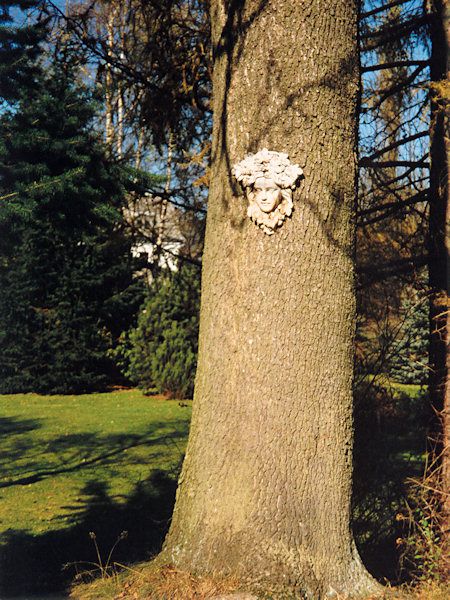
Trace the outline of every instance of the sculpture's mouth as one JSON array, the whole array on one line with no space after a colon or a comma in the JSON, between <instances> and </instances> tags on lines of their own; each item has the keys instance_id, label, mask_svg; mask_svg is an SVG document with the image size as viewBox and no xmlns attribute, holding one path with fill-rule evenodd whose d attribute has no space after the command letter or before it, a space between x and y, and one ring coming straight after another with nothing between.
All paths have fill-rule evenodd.
<instances>
[{"instance_id":1,"label":"sculpture's mouth","mask_svg":"<svg viewBox=\"0 0 450 600\"><path fill-rule=\"evenodd\" d=\"M259 204L261 210L263 210L265 212L271 212L275 207L275 203L272 201L274 200L260 200L258 204Z\"/></svg>"}]
</instances>

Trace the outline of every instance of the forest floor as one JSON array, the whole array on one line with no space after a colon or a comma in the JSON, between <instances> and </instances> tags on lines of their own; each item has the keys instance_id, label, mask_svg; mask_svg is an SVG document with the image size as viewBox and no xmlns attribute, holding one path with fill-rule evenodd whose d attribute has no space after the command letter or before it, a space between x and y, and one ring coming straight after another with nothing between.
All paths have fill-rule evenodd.
<instances>
[{"instance_id":1,"label":"forest floor","mask_svg":"<svg viewBox=\"0 0 450 600\"><path fill-rule=\"evenodd\" d=\"M68 600L308 600L296 591L281 590L264 592L257 588L234 579L215 576L209 577L182 572L171 566L154 566L151 561L113 572L108 576L101 576L90 583L75 586ZM385 594L381 597L372 595L360 600L450 600L450 583L433 581L423 581L412 585L403 585L396 587L387 585ZM338 595L333 600L347 600Z\"/></svg>"}]
</instances>

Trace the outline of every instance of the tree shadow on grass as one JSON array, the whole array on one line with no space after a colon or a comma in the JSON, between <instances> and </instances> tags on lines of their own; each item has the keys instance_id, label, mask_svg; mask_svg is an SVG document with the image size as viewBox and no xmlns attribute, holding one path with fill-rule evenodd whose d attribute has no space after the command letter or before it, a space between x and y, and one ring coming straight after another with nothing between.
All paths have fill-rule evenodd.
<instances>
[{"instance_id":1,"label":"tree shadow on grass","mask_svg":"<svg viewBox=\"0 0 450 600\"><path fill-rule=\"evenodd\" d=\"M173 509L177 481L163 472L155 471L147 481L139 482L124 502L119 502L110 496L107 482L91 480L82 491L84 497L74 516L74 524L66 528L45 533L41 535L34 535L22 530L8 530L2 537L0 560L0 593L2 598L9 596L63 592L74 579L84 580L89 576L101 574L103 568L114 563L127 564L147 559L160 550Z\"/></svg>"},{"instance_id":2,"label":"tree shadow on grass","mask_svg":"<svg viewBox=\"0 0 450 600\"><path fill-rule=\"evenodd\" d=\"M35 429L42 427L42 423L36 419L26 419L15 417L0 417L0 436L6 436L27 433Z\"/></svg>"},{"instance_id":3,"label":"tree shadow on grass","mask_svg":"<svg viewBox=\"0 0 450 600\"><path fill-rule=\"evenodd\" d=\"M12 417L0 417L0 470L1 474L0 483L0 487L5 479L12 464L20 461L27 449L27 440L29 440L30 433L42 427L42 423L36 419L26 419L14 416Z\"/></svg>"},{"instance_id":4,"label":"tree shadow on grass","mask_svg":"<svg viewBox=\"0 0 450 600\"><path fill-rule=\"evenodd\" d=\"M15 486L32 484L54 476L85 470L98 465L117 465L129 461L126 451L139 446L156 446L173 442L173 436L180 438L187 435L188 426L186 421L168 421L164 423L152 423L148 430L140 433L119 433L115 434L81 433L59 435L48 441L43 441L27 434L38 426L21 427L22 421L8 433L0 438L0 459L4 459L1 469L0 489Z\"/></svg>"},{"instance_id":5,"label":"tree shadow on grass","mask_svg":"<svg viewBox=\"0 0 450 600\"><path fill-rule=\"evenodd\" d=\"M82 574L91 571L95 574L101 574L101 568L106 566L110 552L119 540L109 561L125 564L147 559L159 551L173 510L177 475L181 466L182 454L177 445L177 439L185 439L189 428L188 419L170 420L163 422L152 422L147 429L136 433L94 434L90 433L58 434L50 440L34 435L40 422L13 418L0 420L0 455L3 459L0 487L6 492L13 487L19 490L62 475L83 473L84 486L78 494L68 496L65 511L69 510L69 518L56 515L52 521L61 527L39 534L23 529L9 529L0 535L0 598L29 594L43 594L63 592L75 577L81 578ZM119 470L126 473L128 468L141 463L150 477L135 484L133 490L125 496L112 495L109 488L108 473ZM160 459L174 463L174 454L179 457L178 462L170 471L159 471L151 466L161 464ZM128 451L139 446L147 448L144 453Z\"/></svg>"}]
</instances>

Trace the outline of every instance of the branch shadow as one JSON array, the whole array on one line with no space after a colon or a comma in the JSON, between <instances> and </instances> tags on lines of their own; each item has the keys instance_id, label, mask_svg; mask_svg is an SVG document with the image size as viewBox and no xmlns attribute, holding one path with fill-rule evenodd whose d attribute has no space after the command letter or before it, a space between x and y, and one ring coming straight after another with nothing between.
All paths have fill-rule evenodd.
<instances>
[{"instance_id":1,"label":"branch shadow","mask_svg":"<svg viewBox=\"0 0 450 600\"><path fill-rule=\"evenodd\" d=\"M13 464L18 464L29 447L29 434L33 431L42 427L42 423L36 419L26 419L14 417L0 417L0 459L1 471L0 488L4 482Z\"/></svg>"},{"instance_id":2,"label":"branch shadow","mask_svg":"<svg viewBox=\"0 0 450 600\"><path fill-rule=\"evenodd\" d=\"M108 555L114 547L109 563L129 564L150 558L160 550L167 530L175 499L176 481L165 473L156 471L147 481L138 483L124 502L120 502L110 496L107 481L91 480L81 492L84 496L81 506L74 507L73 525L36 536L25 530L8 530L1 538L0 569L0 593L2 598L26 594L41 594L64 593L73 581L83 581L102 573L108 562Z\"/></svg>"},{"instance_id":3,"label":"branch shadow","mask_svg":"<svg viewBox=\"0 0 450 600\"><path fill-rule=\"evenodd\" d=\"M148 434L117 434L102 436L92 433L83 433L60 436L49 442L45 447L45 453L57 458L47 459L43 457L39 463L34 458L27 462L21 460L20 471L9 454L9 465L4 470L4 475L9 473L9 477L5 476L0 483L0 489L18 485L27 485L41 481L49 477L75 472L99 464L116 464L128 459L124 454L127 450L144 445L155 445L167 442L171 438L170 434L154 437L149 431ZM14 453L17 458L22 456L21 452L26 448L28 456L32 454L33 444L26 440L22 440L14 445ZM49 466L54 463L58 463L54 466Z\"/></svg>"},{"instance_id":4,"label":"branch shadow","mask_svg":"<svg viewBox=\"0 0 450 600\"><path fill-rule=\"evenodd\" d=\"M38 421L13 418L0 420L0 455L11 460L2 464L2 471L8 475L0 480L0 488L31 486L46 479L51 480L61 474L83 472L83 485L79 492L68 498L67 505L59 508L65 513L54 516L50 523L52 529L38 535L28 529L10 528L0 534L0 595L2 599L22 595L64 593L73 581L102 574L111 550L110 564L115 561L125 565L148 559L160 550L172 514L178 475L184 454L176 446L176 439L186 437L189 425L186 419L152 423L143 433L131 433L103 435L84 433L57 436L46 442L33 438L32 431L41 426ZM130 493L119 495L111 493L107 472L142 463L150 476L134 483ZM166 471L156 470L152 464L160 464L159 459L167 457L164 448L173 455L174 448L179 456L172 469ZM151 449L151 458L126 451L137 446L145 446ZM99 464L102 468L102 476L95 469Z\"/></svg>"}]
</instances>

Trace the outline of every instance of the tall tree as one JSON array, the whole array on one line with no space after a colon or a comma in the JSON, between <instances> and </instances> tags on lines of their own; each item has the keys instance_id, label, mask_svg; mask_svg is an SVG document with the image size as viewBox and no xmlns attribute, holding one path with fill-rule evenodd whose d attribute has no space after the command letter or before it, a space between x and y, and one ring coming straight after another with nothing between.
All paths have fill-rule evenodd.
<instances>
[{"instance_id":1,"label":"tall tree","mask_svg":"<svg viewBox=\"0 0 450 600\"><path fill-rule=\"evenodd\" d=\"M1 115L2 135L0 146L0 185L2 189L0 228L0 343L2 350L0 361L0 387L3 392L65 392L92 389L106 383L114 367L107 354L114 341L127 326L134 307L130 243L120 226L120 210L125 198L122 176L116 165L108 160L98 138L91 129L96 105L89 91L78 83L73 58L63 50L57 51L49 72L41 75L32 89L21 87L17 109Z\"/></svg>"},{"instance_id":2,"label":"tall tree","mask_svg":"<svg viewBox=\"0 0 450 600\"><path fill-rule=\"evenodd\" d=\"M190 247L193 251L189 258L195 259L200 246L194 238L202 237L204 205L206 198L205 187L210 145L210 86L209 19L206 0L149 0L122 0L106 1L99 0L74 5L64 19L66 29L83 50L88 52L96 69L95 80L106 89L106 110L105 127L107 146L123 161L140 170L165 172L166 180L163 186L149 185L145 194L131 196L127 219L140 249L146 251L153 276L157 276L159 267L173 262L173 252L184 246L183 256Z\"/></svg>"},{"instance_id":3,"label":"tall tree","mask_svg":"<svg viewBox=\"0 0 450 600\"><path fill-rule=\"evenodd\" d=\"M432 412L427 476L433 476L441 495L442 528L439 536L444 544L443 556L450 556L450 529L449 386L448 382L449 362L448 323L449 256L448 149L448 55L449 5L447 1L397 0L391 3L380 0L365 0L362 15L362 43L366 90L362 121L366 124L362 146L366 155L361 158L362 178L372 182L362 187L359 215L364 228L376 233L380 226L384 235L391 236L393 218L397 228L416 222L418 235L412 236L406 229L404 240L397 239L395 245L403 254L402 260L393 253L390 260L380 259L382 253L365 262L366 282L379 281L385 292L391 286L385 277L412 276L422 265L428 268L430 301L429 394ZM409 100L392 111L398 126L391 130L385 118L390 112L382 107L391 104L398 93ZM384 71L392 84L379 86ZM373 63L374 54L384 55L384 60ZM386 178L385 173L394 166L397 172ZM375 72L381 73L377 81L372 77ZM387 123L380 128L380 118ZM397 54L391 55L396 46Z\"/></svg>"},{"instance_id":4,"label":"tall tree","mask_svg":"<svg viewBox=\"0 0 450 600\"><path fill-rule=\"evenodd\" d=\"M443 548L447 572L450 573L450 380L450 305L449 301L450 279L450 210L448 172L448 162L450 158L449 125L448 109L449 89L448 74L449 70L450 6L448 0L434 0L431 24L432 55L431 68L432 91L431 96L431 133L430 156L431 160L430 183L429 250L429 277L431 293L430 322L430 364L431 368L430 391L430 398L435 417L434 437L441 474L440 489L442 496L442 526Z\"/></svg>"},{"instance_id":5,"label":"tall tree","mask_svg":"<svg viewBox=\"0 0 450 600\"><path fill-rule=\"evenodd\" d=\"M283 585L296 585L311 598L323 598L325 594L364 594L379 587L361 564L349 527L352 471L352 399L354 311L353 274L356 127L358 94L357 1L240 1L214 0L211 7L214 66L214 116L211 185L203 266L199 351L192 424L171 527L161 556L186 569L229 572L245 577L255 576ZM247 218L247 202L231 173L233 164L264 148L285 153L304 168L304 181L294 193L294 212L279 230L268 236Z\"/></svg>"}]
</instances>

